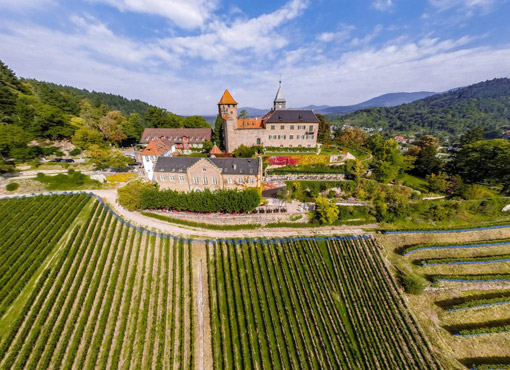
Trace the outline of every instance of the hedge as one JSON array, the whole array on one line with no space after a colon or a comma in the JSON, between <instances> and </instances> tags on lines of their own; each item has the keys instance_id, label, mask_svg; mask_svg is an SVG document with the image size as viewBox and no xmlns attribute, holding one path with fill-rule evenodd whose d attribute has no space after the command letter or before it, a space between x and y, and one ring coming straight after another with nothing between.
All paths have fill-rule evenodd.
<instances>
[{"instance_id":1,"label":"hedge","mask_svg":"<svg viewBox=\"0 0 510 370\"><path fill-rule=\"evenodd\" d=\"M180 211L205 212L215 212L238 213L252 212L261 203L261 198L259 192L255 189L248 189L243 191L231 190L221 190L213 192L207 189L202 192L195 192L185 193L172 190L166 190L160 191L151 189L142 192L140 201L143 209L174 209Z\"/></svg>"},{"instance_id":2,"label":"hedge","mask_svg":"<svg viewBox=\"0 0 510 370\"><path fill-rule=\"evenodd\" d=\"M439 282L443 281L448 282L462 282L469 283L492 282L503 282L510 281L510 274L488 274L486 275L434 275L428 277L434 282Z\"/></svg>"},{"instance_id":3,"label":"hedge","mask_svg":"<svg viewBox=\"0 0 510 370\"><path fill-rule=\"evenodd\" d=\"M425 267L425 266L448 265L459 265L478 264L491 263L506 262L510 262L510 254L503 254L505 255L479 256L475 257L457 258L453 257L429 259L418 261L418 265Z\"/></svg>"},{"instance_id":4,"label":"hedge","mask_svg":"<svg viewBox=\"0 0 510 370\"><path fill-rule=\"evenodd\" d=\"M473 242L458 243L447 245L436 244L426 245L416 245L405 248L401 254L405 256L415 252L425 250L448 249L457 249L474 248L489 247L510 245L510 239L502 239L500 240L490 241L486 241L473 244Z\"/></svg>"}]
</instances>

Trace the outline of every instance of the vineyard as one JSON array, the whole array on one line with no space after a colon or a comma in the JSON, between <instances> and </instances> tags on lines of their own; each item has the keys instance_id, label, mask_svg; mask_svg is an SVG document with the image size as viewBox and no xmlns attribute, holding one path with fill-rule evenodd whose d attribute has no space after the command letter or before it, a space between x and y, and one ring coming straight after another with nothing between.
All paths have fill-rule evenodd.
<instances>
[{"instance_id":1,"label":"vineyard","mask_svg":"<svg viewBox=\"0 0 510 370\"><path fill-rule=\"evenodd\" d=\"M309 239L270 241L220 241L208 243L209 286L214 369L439 369L440 367L413 317L408 312L406 304L381 256L376 243L372 238L345 238L320 241Z\"/></svg>"},{"instance_id":2,"label":"vineyard","mask_svg":"<svg viewBox=\"0 0 510 370\"><path fill-rule=\"evenodd\" d=\"M510 369L510 238L510 229L499 227L489 230L479 229L471 231L468 237L462 237L457 233L433 238L425 235L422 240L428 239L429 243L405 244L397 250L410 270L432 283L432 289L427 291L421 296L411 297L411 306L423 313L424 325L432 335L431 342L445 345L445 352L452 352L459 363L470 369ZM432 317L437 319L430 323Z\"/></svg>"},{"instance_id":3,"label":"vineyard","mask_svg":"<svg viewBox=\"0 0 510 370\"><path fill-rule=\"evenodd\" d=\"M87 195L58 196L0 200L1 277L0 324L0 369L106 369L191 368L194 360L193 330L193 305L190 248L188 242L138 230L123 223L97 201L92 201Z\"/></svg>"},{"instance_id":4,"label":"vineyard","mask_svg":"<svg viewBox=\"0 0 510 370\"><path fill-rule=\"evenodd\" d=\"M381 254L381 246L371 237L345 237L260 240L220 240L204 242L185 240L137 227L123 220L101 201L88 194L63 194L0 200L0 369L348 369L441 369L434 350L430 347ZM486 306L510 307L510 293L499 296L486 296L467 302L456 302L450 309L460 312ZM475 326L460 328L457 333L465 338L481 334ZM510 328L505 324L491 326L489 335L501 335ZM462 261L490 261L482 256L462 256ZM439 256L441 263L453 262L446 256ZM425 265L416 268L442 268L436 264ZM424 261L435 260L430 256L421 256L416 255Z\"/></svg>"}]
</instances>

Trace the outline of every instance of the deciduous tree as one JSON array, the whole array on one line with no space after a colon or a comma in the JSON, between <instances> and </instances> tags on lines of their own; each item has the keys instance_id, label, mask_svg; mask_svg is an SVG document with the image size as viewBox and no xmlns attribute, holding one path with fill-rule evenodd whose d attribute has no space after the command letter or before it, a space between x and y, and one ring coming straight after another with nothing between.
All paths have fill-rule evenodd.
<instances>
[{"instance_id":1,"label":"deciduous tree","mask_svg":"<svg viewBox=\"0 0 510 370\"><path fill-rule=\"evenodd\" d=\"M337 220L339 214L339 210L337 206L333 201L321 196L316 198L316 213L320 222L323 224L331 224Z\"/></svg>"}]
</instances>

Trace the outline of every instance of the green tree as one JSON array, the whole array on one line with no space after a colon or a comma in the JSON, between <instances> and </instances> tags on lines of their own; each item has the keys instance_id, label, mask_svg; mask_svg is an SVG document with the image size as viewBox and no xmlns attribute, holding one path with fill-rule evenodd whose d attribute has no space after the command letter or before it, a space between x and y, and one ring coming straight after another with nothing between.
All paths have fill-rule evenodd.
<instances>
[{"instance_id":1,"label":"green tree","mask_svg":"<svg viewBox=\"0 0 510 370\"><path fill-rule=\"evenodd\" d=\"M495 139L491 140L486 140L478 141L463 147L457 154L452 166L454 173L458 174L468 183L491 181L496 183L503 184L505 193L510 191L510 142L502 139Z\"/></svg>"},{"instance_id":2,"label":"green tree","mask_svg":"<svg viewBox=\"0 0 510 370\"><path fill-rule=\"evenodd\" d=\"M19 126L28 131L31 127L33 123L35 116L35 110L33 106L30 102L26 97L22 96L17 100L16 109L16 113L14 122Z\"/></svg>"},{"instance_id":3,"label":"green tree","mask_svg":"<svg viewBox=\"0 0 510 370\"><path fill-rule=\"evenodd\" d=\"M17 125L9 124L0 124L0 155L6 160L10 158L23 160L33 158L34 154L33 149L28 147L27 144L31 141L32 137L31 135Z\"/></svg>"},{"instance_id":4,"label":"green tree","mask_svg":"<svg viewBox=\"0 0 510 370\"><path fill-rule=\"evenodd\" d=\"M347 173L348 174L358 183L362 175L366 172L367 168L366 164L363 162L357 159L353 160L347 160L345 163L345 169Z\"/></svg>"},{"instance_id":5,"label":"green tree","mask_svg":"<svg viewBox=\"0 0 510 370\"><path fill-rule=\"evenodd\" d=\"M153 106L148 108L145 114L145 120L151 127L160 128L177 128L182 127L181 122L181 118L173 113L169 112L164 109Z\"/></svg>"},{"instance_id":6,"label":"green tree","mask_svg":"<svg viewBox=\"0 0 510 370\"><path fill-rule=\"evenodd\" d=\"M396 166L391 162L377 160L372 162L373 172L374 178L375 176L376 181L386 184L398 178L400 168Z\"/></svg>"},{"instance_id":7,"label":"green tree","mask_svg":"<svg viewBox=\"0 0 510 370\"><path fill-rule=\"evenodd\" d=\"M316 214L321 224L331 224L337 220L339 214L339 210L337 206L333 201L321 196L316 198Z\"/></svg>"},{"instance_id":8,"label":"green tree","mask_svg":"<svg viewBox=\"0 0 510 370\"><path fill-rule=\"evenodd\" d=\"M16 106L16 96L7 85L0 81L0 123L9 123L13 122L13 117L12 117L15 112Z\"/></svg>"},{"instance_id":9,"label":"green tree","mask_svg":"<svg viewBox=\"0 0 510 370\"><path fill-rule=\"evenodd\" d=\"M317 142L322 143L326 143L330 141L331 139L331 123L325 119L324 115L320 114L315 114L319 121L318 134Z\"/></svg>"},{"instance_id":10,"label":"green tree","mask_svg":"<svg viewBox=\"0 0 510 370\"><path fill-rule=\"evenodd\" d=\"M201 116L191 116L184 118L182 121L182 126L185 128L210 128L210 126L205 119Z\"/></svg>"},{"instance_id":11,"label":"green tree","mask_svg":"<svg viewBox=\"0 0 510 370\"><path fill-rule=\"evenodd\" d=\"M75 132L72 138L73 144L83 149L87 149L93 145L98 146L104 146L105 144L102 133L96 130L86 127L82 127Z\"/></svg>"},{"instance_id":12,"label":"green tree","mask_svg":"<svg viewBox=\"0 0 510 370\"><path fill-rule=\"evenodd\" d=\"M235 149L233 153L234 157L239 158L250 158L254 157L257 152L258 147L254 146L249 147L242 144L236 149Z\"/></svg>"},{"instance_id":13,"label":"green tree","mask_svg":"<svg viewBox=\"0 0 510 370\"><path fill-rule=\"evenodd\" d=\"M225 147L224 146L224 137L223 126L224 122L223 118L219 115L217 115L213 131L213 142L217 145L220 150L224 151Z\"/></svg>"},{"instance_id":14,"label":"green tree","mask_svg":"<svg viewBox=\"0 0 510 370\"><path fill-rule=\"evenodd\" d=\"M435 173L439 173L443 168L443 163L437 156L437 151L439 147L439 139L431 135L424 135L419 141L410 153L410 154L415 156L414 167L410 172L415 175L421 177L425 177L428 175Z\"/></svg>"},{"instance_id":15,"label":"green tree","mask_svg":"<svg viewBox=\"0 0 510 370\"><path fill-rule=\"evenodd\" d=\"M426 180L428 184L428 187L429 191L439 193L443 193L447 191L449 189L450 185L449 177L446 173L442 172L437 173L439 174L434 174L427 175Z\"/></svg>"},{"instance_id":16,"label":"green tree","mask_svg":"<svg viewBox=\"0 0 510 370\"><path fill-rule=\"evenodd\" d=\"M106 115L100 118L99 123L99 128L103 135L105 140L113 144L117 144L128 137L123 133L122 128L127 121L125 117L118 111L109 111Z\"/></svg>"},{"instance_id":17,"label":"green tree","mask_svg":"<svg viewBox=\"0 0 510 370\"><path fill-rule=\"evenodd\" d=\"M125 156L122 152L112 149L105 149L100 147L96 145L91 145L87 151L87 155L90 159L90 163L94 165L95 169L102 170L110 167L114 168L125 169L128 165L133 163L133 160L129 157Z\"/></svg>"},{"instance_id":18,"label":"green tree","mask_svg":"<svg viewBox=\"0 0 510 370\"><path fill-rule=\"evenodd\" d=\"M474 143L483 139L484 128L482 125L478 125L478 126L470 130L465 133L460 137L459 144L461 147Z\"/></svg>"},{"instance_id":19,"label":"green tree","mask_svg":"<svg viewBox=\"0 0 510 370\"><path fill-rule=\"evenodd\" d=\"M338 134L336 139L337 143L343 146L359 148L363 146L367 143L368 137L365 131L358 127L348 127L342 131L339 135ZM383 137L379 135L380 139Z\"/></svg>"},{"instance_id":20,"label":"green tree","mask_svg":"<svg viewBox=\"0 0 510 370\"><path fill-rule=\"evenodd\" d=\"M122 187L117 190L119 202L120 205L130 211L138 210L142 210L141 197L142 193L148 190L156 189L153 183L145 182L139 181L133 181Z\"/></svg>"},{"instance_id":21,"label":"green tree","mask_svg":"<svg viewBox=\"0 0 510 370\"><path fill-rule=\"evenodd\" d=\"M247 111L243 109L242 111L241 109L240 116L239 114L238 118L243 119L244 119L248 118Z\"/></svg>"},{"instance_id":22,"label":"green tree","mask_svg":"<svg viewBox=\"0 0 510 370\"><path fill-rule=\"evenodd\" d=\"M144 129L141 123L141 116L137 113L131 113L128 120L122 122L122 130L126 137L125 141L129 144L133 144L139 142Z\"/></svg>"},{"instance_id":23,"label":"green tree","mask_svg":"<svg viewBox=\"0 0 510 370\"><path fill-rule=\"evenodd\" d=\"M35 106L35 117L31 126L27 129L37 137L53 139L53 140L65 138L69 138L74 134L75 129L68 121L65 114L59 109L49 105L39 104Z\"/></svg>"},{"instance_id":24,"label":"green tree","mask_svg":"<svg viewBox=\"0 0 510 370\"><path fill-rule=\"evenodd\" d=\"M203 150L207 152L208 152L213 148L213 144L212 141L208 140L203 142Z\"/></svg>"}]
</instances>

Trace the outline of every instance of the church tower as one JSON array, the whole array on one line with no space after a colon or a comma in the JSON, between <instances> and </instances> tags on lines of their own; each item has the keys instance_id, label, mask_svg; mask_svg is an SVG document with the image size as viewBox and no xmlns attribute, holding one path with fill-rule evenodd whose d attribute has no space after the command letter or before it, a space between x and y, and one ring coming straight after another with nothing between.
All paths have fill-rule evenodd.
<instances>
[{"instance_id":1,"label":"church tower","mask_svg":"<svg viewBox=\"0 0 510 370\"><path fill-rule=\"evenodd\" d=\"M223 95L218 104L219 114L222 118L224 123L223 125L225 148L227 152L231 152L235 134L234 131L237 127L237 117L238 111L237 107L238 103L234 99L228 90L225 90Z\"/></svg>"},{"instance_id":2,"label":"church tower","mask_svg":"<svg viewBox=\"0 0 510 370\"><path fill-rule=\"evenodd\" d=\"M279 82L279 86L274 102L274 110L282 109L286 109L286 101L283 95L283 93L281 85L281 78Z\"/></svg>"}]
</instances>

